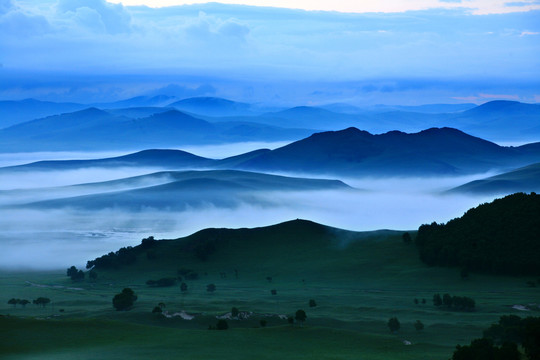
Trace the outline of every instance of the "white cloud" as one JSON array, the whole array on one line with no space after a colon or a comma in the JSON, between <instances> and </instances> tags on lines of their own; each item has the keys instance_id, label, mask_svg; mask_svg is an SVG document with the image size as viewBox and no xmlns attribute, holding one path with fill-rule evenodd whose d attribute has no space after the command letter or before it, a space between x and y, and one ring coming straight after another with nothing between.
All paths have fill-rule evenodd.
<instances>
[{"instance_id":1,"label":"white cloud","mask_svg":"<svg viewBox=\"0 0 540 360\"><path fill-rule=\"evenodd\" d=\"M59 0L57 7L59 13L70 16L77 22L90 28L99 30L104 29L111 34L123 33L131 31L131 17L128 11L120 4L112 4L103 0Z\"/></svg>"}]
</instances>

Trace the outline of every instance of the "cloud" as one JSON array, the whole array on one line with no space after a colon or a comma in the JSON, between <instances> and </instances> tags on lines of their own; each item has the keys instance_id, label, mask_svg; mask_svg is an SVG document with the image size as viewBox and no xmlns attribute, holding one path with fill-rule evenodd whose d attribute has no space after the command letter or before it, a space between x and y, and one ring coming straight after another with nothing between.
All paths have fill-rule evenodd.
<instances>
[{"instance_id":1,"label":"cloud","mask_svg":"<svg viewBox=\"0 0 540 360\"><path fill-rule=\"evenodd\" d=\"M4 35L12 37L16 37L41 36L52 31L52 29L48 21L44 16L38 15L27 14L21 11L16 10L7 12L4 16L0 17L0 32Z\"/></svg>"},{"instance_id":2,"label":"cloud","mask_svg":"<svg viewBox=\"0 0 540 360\"><path fill-rule=\"evenodd\" d=\"M527 36L536 35L540 35L540 32L526 31L522 31L520 35L520 37Z\"/></svg>"},{"instance_id":3,"label":"cloud","mask_svg":"<svg viewBox=\"0 0 540 360\"><path fill-rule=\"evenodd\" d=\"M14 6L11 0L0 0L0 15L8 12L14 8Z\"/></svg>"},{"instance_id":4,"label":"cloud","mask_svg":"<svg viewBox=\"0 0 540 360\"><path fill-rule=\"evenodd\" d=\"M112 4L102 0L60 0L57 5L58 12L65 16L70 17L79 24L91 29L100 31L103 30L110 34L126 33L131 31L131 17L128 11L120 4Z\"/></svg>"}]
</instances>

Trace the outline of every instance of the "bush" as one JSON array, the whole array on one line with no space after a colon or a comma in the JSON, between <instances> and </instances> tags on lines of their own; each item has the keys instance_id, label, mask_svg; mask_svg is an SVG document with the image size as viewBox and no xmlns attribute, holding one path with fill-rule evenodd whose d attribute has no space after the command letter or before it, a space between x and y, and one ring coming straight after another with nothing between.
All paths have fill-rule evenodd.
<instances>
[{"instance_id":1,"label":"bush","mask_svg":"<svg viewBox=\"0 0 540 360\"><path fill-rule=\"evenodd\" d=\"M417 320L414 325L415 329L418 331L420 331L424 329L424 324L419 320Z\"/></svg>"}]
</instances>

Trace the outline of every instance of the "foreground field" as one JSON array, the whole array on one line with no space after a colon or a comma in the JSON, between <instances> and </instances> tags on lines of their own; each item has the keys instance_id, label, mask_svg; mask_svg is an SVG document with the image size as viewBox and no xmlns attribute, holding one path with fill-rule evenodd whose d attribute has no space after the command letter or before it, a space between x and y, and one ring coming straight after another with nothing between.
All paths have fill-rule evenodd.
<instances>
[{"instance_id":1,"label":"foreground field","mask_svg":"<svg viewBox=\"0 0 540 360\"><path fill-rule=\"evenodd\" d=\"M536 279L517 277L496 277L473 274L463 280L458 269L428 267L419 261L415 245L403 243L401 232L386 231L358 233L329 228L306 221L294 221L266 228L231 230L214 229L203 231L181 240L161 242L152 249L152 257L141 251L135 263L115 270L97 268L98 279L72 282L61 269L57 272L0 273L0 354L6 359L91 359L144 358L231 359L449 359L456 344L467 344L503 314L538 315L537 301L540 291L532 286ZM434 293L468 296L476 300L476 310L471 312L452 311L434 307L432 300ZM182 294L179 283L170 287L148 287L147 280L175 276L180 268L191 269L199 274L198 280L185 280L189 290ZM112 306L112 297L126 287L133 289L139 298L131 310L117 312ZM228 319L229 330L224 331L208 330L209 326L216 326L217 316L227 316L233 306L249 315L244 320ZM215 249L204 262L194 256L189 245L209 240L215 244ZM25 307L8 305L10 298L33 299L41 296L50 298L52 302L43 308L30 304ZM195 317L186 321L179 316L170 318L151 312L160 303L168 314L184 312ZM289 324L286 319L299 309L307 311L305 324ZM391 333L386 324L391 317L397 317L402 325L398 332ZM415 330L414 324L418 319L426 326L422 331ZM215 292L207 292L207 284L216 284ZM521 305L530 311L518 310L513 305ZM315 300L317 306L309 307L309 299Z\"/></svg>"}]
</instances>

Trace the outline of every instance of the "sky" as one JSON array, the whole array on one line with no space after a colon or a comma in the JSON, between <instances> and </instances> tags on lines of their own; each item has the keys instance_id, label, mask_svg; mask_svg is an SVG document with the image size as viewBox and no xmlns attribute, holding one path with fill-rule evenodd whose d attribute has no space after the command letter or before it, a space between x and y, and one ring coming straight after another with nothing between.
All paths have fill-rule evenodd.
<instances>
[{"instance_id":1,"label":"sky","mask_svg":"<svg viewBox=\"0 0 540 360\"><path fill-rule=\"evenodd\" d=\"M429 103L484 102L498 98L540 103L540 1L457 0L365 1L303 1L257 0L238 5L211 3L186 5L181 1L123 1L119 4L102 0L0 0L0 100L17 100L31 97L51 101L97 102L121 100L134 96L164 94L181 98L196 96L218 96L240 101L281 105L313 105L342 102L358 105L389 104L415 105Z\"/></svg>"}]
</instances>

